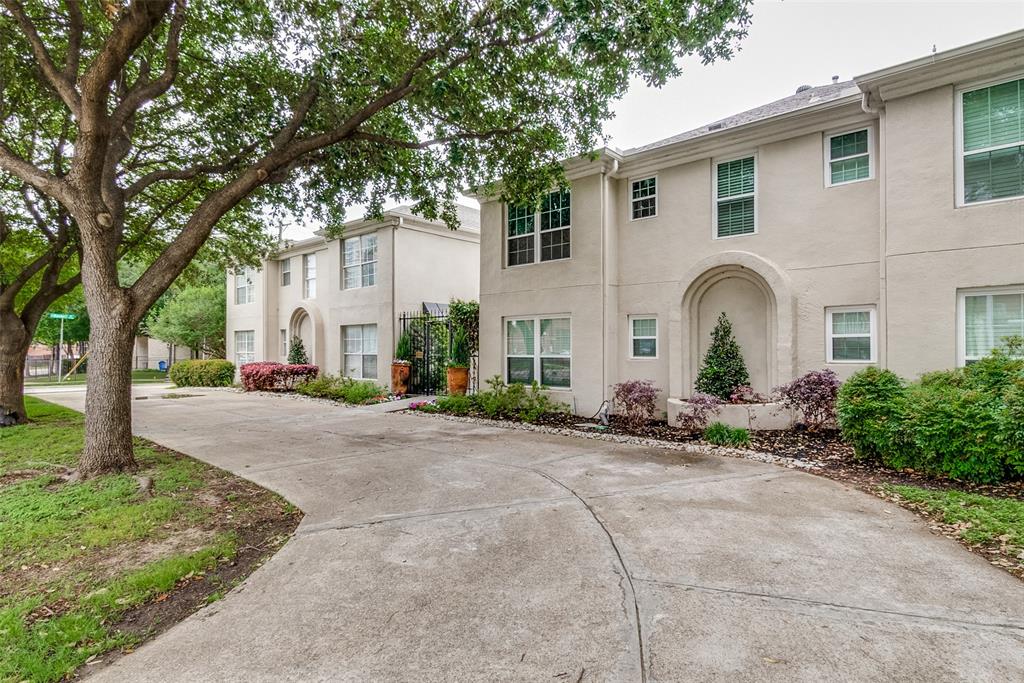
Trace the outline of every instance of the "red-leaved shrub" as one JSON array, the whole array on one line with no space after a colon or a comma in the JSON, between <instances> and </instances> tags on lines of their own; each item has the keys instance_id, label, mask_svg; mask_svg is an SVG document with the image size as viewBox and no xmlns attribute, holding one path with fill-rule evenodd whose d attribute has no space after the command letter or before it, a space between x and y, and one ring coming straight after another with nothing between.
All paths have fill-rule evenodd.
<instances>
[{"instance_id":1,"label":"red-leaved shrub","mask_svg":"<svg viewBox=\"0 0 1024 683\"><path fill-rule=\"evenodd\" d=\"M311 379L315 379L319 373L319 366L308 364L293 364L287 365L276 362L263 361L244 364L240 369L242 384L245 391L292 391L298 383Z\"/></svg>"},{"instance_id":2,"label":"red-leaved shrub","mask_svg":"<svg viewBox=\"0 0 1024 683\"><path fill-rule=\"evenodd\" d=\"M694 392L688 400L686 405L677 416L677 421L681 429L690 432L698 432L707 427L710 416L719 414L723 402L716 396L700 392Z\"/></svg>"},{"instance_id":3,"label":"red-leaved shrub","mask_svg":"<svg viewBox=\"0 0 1024 683\"><path fill-rule=\"evenodd\" d=\"M631 380L614 385L614 398L617 409L621 409L623 416L629 427L635 430L641 429L654 417L658 392L653 382L649 380Z\"/></svg>"},{"instance_id":4,"label":"red-leaved shrub","mask_svg":"<svg viewBox=\"0 0 1024 683\"><path fill-rule=\"evenodd\" d=\"M835 406L841 382L831 369L811 371L776 389L783 405L798 412L807 428L813 431L830 424L834 424L836 417Z\"/></svg>"}]
</instances>

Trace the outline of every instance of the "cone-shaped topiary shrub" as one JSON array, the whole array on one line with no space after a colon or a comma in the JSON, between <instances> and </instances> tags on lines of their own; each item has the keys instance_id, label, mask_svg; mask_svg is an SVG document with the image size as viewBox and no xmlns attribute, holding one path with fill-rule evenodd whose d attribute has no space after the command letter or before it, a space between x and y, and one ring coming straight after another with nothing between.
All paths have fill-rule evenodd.
<instances>
[{"instance_id":1,"label":"cone-shaped topiary shrub","mask_svg":"<svg viewBox=\"0 0 1024 683\"><path fill-rule=\"evenodd\" d=\"M737 387L749 384L749 375L740 348L733 335L731 324L724 312L721 312L712 334L712 342L705 356L695 384L696 390L728 401Z\"/></svg>"},{"instance_id":2,"label":"cone-shaped topiary shrub","mask_svg":"<svg viewBox=\"0 0 1024 683\"><path fill-rule=\"evenodd\" d=\"M304 365L309 364L308 356L305 350L303 340L297 335L293 336L289 345L289 351L287 361L288 365Z\"/></svg>"}]
</instances>

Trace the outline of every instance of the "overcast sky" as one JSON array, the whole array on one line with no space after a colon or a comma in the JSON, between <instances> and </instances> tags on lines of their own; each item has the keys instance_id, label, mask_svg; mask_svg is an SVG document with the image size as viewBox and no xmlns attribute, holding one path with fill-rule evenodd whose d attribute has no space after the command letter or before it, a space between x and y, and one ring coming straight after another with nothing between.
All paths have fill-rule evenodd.
<instances>
[{"instance_id":1,"label":"overcast sky","mask_svg":"<svg viewBox=\"0 0 1024 683\"><path fill-rule=\"evenodd\" d=\"M605 125L610 146L622 149L639 146L793 94L799 85L826 85L835 74L842 80L930 54L934 45L939 52L1024 27L1024 0L965 0L942 2L915 0L755 0L751 27L733 60L704 66L697 60L686 60L681 76L660 89L648 88L641 82L634 83L625 98L615 106L616 117ZM299 239L310 236L314 227L296 224L285 230L285 238ZM350 208L352 218L363 215L360 207ZM465 204L476 206L474 200L462 199Z\"/></svg>"}]
</instances>

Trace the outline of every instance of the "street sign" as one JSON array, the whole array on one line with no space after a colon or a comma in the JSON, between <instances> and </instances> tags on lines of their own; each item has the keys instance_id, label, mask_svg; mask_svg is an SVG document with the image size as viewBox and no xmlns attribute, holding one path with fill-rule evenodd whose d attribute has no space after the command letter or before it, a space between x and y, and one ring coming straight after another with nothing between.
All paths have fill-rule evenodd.
<instances>
[{"instance_id":1,"label":"street sign","mask_svg":"<svg viewBox=\"0 0 1024 683\"><path fill-rule=\"evenodd\" d=\"M52 319L69 320L77 319L77 315L73 314L65 313L49 313L48 317Z\"/></svg>"}]
</instances>

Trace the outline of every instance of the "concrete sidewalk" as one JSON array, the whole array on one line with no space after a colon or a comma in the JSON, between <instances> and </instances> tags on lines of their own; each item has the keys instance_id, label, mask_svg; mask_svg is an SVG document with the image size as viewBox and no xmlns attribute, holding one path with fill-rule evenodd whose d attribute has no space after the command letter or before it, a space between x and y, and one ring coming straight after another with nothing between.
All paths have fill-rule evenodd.
<instances>
[{"instance_id":1,"label":"concrete sidewalk","mask_svg":"<svg viewBox=\"0 0 1024 683\"><path fill-rule=\"evenodd\" d=\"M189 390L193 398L134 402L136 433L222 467L279 492L307 513L293 541L223 600L201 611L94 677L103 681L505 681L1024 680L1024 585L949 540L931 533L919 519L899 508L826 479L759 463L449 422L432 418L221 391ZM48 394L49 399L80 409L84 393Z\"/></svg>"}]
</instances>

